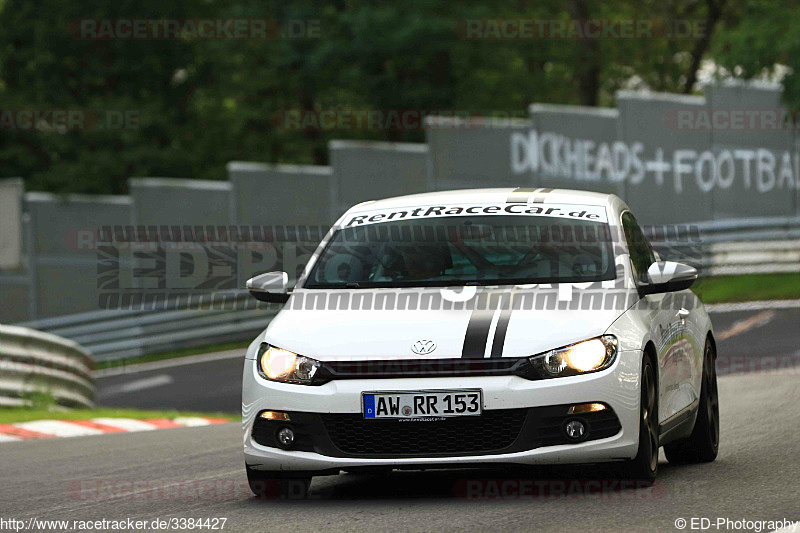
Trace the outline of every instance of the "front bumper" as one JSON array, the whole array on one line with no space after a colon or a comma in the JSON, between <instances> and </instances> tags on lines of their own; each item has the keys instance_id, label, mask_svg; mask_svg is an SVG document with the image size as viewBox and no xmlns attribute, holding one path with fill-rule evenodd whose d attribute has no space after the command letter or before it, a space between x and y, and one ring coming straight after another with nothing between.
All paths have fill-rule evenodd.
<instances>
[{"instance_id":1,"label":"front bumper","mask_svg":"<svg viewBox=\"0 0 800 533\"><path fill-rule=\"evenodd\" d=\"M486 376L336 380L317 387L272 382L259 377L254 360L245 360L243 379L243 421L245 462L253 468L275 471L302 471L318 473L336 473L340 469L365 467L418 468L442 468L472 465L582 463L624 460L635 456L638 445L640 351L624 351L619 353L613 366L605 371L581 376L532 381L516 376ZM525 413L524 429L513 444L492 452L472 454L438 449L427 454L421 445L411 453L365 453L366 448L345 449L335 446L324 429L335 419L340 427L344 416L357 429L361 407L361 392L448 389L483 389L484 412L487 417L502 413ZM556 407L598 401L610 407L621 428L612 435L572 444L563 444L541 433L541 419ZM263 436L259 437L260 445L253 437L253 426L257 416L263 409L291 412L312 438L300 447L308 451L285 450L267 445ZM436 431L428 430L440 422L429 422L420 438L437 438Z\"/></svg>"}]
</instances>

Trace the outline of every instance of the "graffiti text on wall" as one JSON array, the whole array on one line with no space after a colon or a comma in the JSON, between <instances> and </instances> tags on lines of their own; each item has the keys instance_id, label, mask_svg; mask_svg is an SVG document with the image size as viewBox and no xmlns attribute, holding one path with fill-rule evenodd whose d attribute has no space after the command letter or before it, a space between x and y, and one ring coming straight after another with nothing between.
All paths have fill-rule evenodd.
<instances>
[{"instance_id":1,"label":"graffiti text on wall","mask_svg":"<svg viewBox=\"0 0 800 533\"><path fill-rule=\"evenodd\" d=\"M628 143L623 141L603 142L572 138L552 132L538 132L532 129L528 134L516 132L511 135L511 163L514 174L537 172L548 176L583 181L638 184L651 179L659 186L671 186L680 194L691 183L695 183L701 192L709 192L715 189L743 188L761 193L784 189L789 190L800 189L800 158L796 152L767 150L763 148L710 150L700 151L689 148L675 150L670 153L658 148L649 156L645 155L644 145L639 142Z\"/></svg>"}]
</instances>

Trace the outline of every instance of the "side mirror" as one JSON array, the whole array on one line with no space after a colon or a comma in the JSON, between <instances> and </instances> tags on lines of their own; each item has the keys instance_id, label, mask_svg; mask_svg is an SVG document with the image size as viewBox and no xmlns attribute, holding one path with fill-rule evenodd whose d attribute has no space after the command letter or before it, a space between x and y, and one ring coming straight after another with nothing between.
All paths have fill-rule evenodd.
<instances>
[{"instance_id":1,"label":"side mirror","mask_svg":"<svg viewBox=\"0 0 800 533\"><path fill-rule=\"evenodd\" d=\"M254 298L260 301L275 303L284 303L289 300L288 287L288 276L287 272L278 271L261 274L249 279L246 283L246 287Z\"/></svg>"},{"instance_id":2,"label":"side mirror","mask_svg":"<svg viewBox=\"0 0 800 533\"><path fill-rule=\"evenodd\" d=\"M639 291L641 295L673 292L687 289L691 287L698 277L698 273L695 268L685 264L668 261L655 261L649 268L647 273L650 283L639 287Z\"/></svg>"}]
</instances>

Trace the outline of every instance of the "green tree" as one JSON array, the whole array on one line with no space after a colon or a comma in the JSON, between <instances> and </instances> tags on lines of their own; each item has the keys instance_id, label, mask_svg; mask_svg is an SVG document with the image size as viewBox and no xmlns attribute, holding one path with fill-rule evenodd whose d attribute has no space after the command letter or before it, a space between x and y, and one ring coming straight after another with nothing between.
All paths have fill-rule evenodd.
<instances>
[{"instance_id":1,"label":"green tree","mask_svg":"<svg viewBox=\"0 0 800 533\"><path fill-rule=\"evenodd\" d=\"M225 164L231 160L326 164L328 160L327 142L337 138L422 142L424 131L296 130L275 119L288 110L383 110L402 109L513 113L525 117L527 105L533 102L613 106L616 90L640 86L660 91L692 92L698 62L712 50L723 64L740 65L746 76L780 61L793 66L797 56L796 6L787 13L765 0L754 0L745 14L738 0L612 0L602 3L585 0L499 0L489 4L472 0L408 0L402 4L361 0L230 0L169 0L145 5L135 1L66 3L61 0L41 0L34 5L20 0L8 0L0 5L0 97L3 109L88 109L138 113L138 123L130 129L52 132L36 131L0 131L0 176L24 176L28 189L64 192L125 193L128 176L168 176L204 179L225 179ZM81 19L119 19L133 16L140 19L243 18L273 18L282 29L305 25L319 30L292 38L208 40L187 38L167 40L83 40L70 33L70 24ZM466 39L458 28L465 20L569 21L574 20L718 21L726 41L717 44L718 32L686 36L665 35L642 39L567 39L543 37L524 39Z\"/></svg>"},{"instance_id":2,"label":"green tree","mask_svg":"<svg viewBox=\"0 0 800 533\"><path fill-rule=\"evenodd\" d=\"M784 88L784 100L794 109L800 108L800 2L793 0L782 2L775 2L768 0L750 0L739 9L730 12L729 16L722 21L719 34L712 47L713 59L735 77L747 79L775 74L779 64L790 68L782 81Z\"/></svg>"}]
</instances>

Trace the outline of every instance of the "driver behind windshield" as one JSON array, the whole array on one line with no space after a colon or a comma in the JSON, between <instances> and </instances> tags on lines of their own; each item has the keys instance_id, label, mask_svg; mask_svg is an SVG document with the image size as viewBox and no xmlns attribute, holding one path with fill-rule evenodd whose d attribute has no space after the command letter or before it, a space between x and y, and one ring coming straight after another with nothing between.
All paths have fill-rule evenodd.
<instances>
[{"instance_id":1,"label":"driver behind windshield","mask_svg":"<svg viewBox=\"0 0 800 533\"><path fill-rule=\"evenodd\" d=\"M410 245L400 247L399 251L405 271L404 279L415 280L423 280L441 277L447 269L452 267L452 259L449 251L446 246L430 246Z\"/></svg>"}]
</instances>

